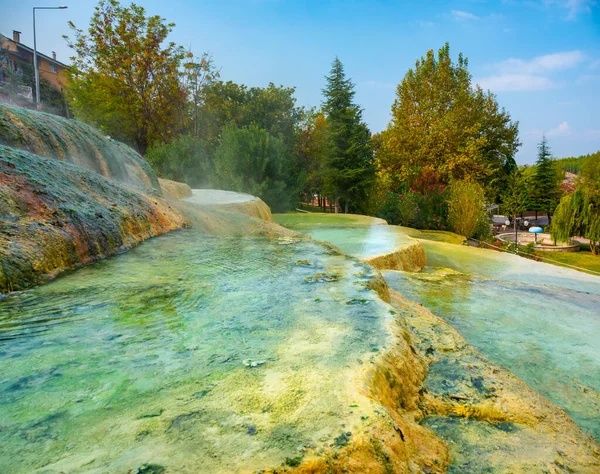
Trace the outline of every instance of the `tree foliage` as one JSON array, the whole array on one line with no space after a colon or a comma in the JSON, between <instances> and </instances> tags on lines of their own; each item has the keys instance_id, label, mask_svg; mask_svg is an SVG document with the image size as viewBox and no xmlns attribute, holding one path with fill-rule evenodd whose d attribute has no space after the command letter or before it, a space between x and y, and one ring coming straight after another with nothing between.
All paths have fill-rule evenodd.
<instances>
[{"instance_id":1,"label":"tree foliage","mask_svg":"<svg viewBox=\"0 0 600 474\"><path fill-rule=\"evenodd\" d=\"M553 239L561 241L567 241L574 236L580 236L589 239L592 253L600 255L600 153L589 156L582 166L581 173L581 180L578 187L574 193L563 197L556 209L551 229Z\"/></svg>"},{"instance_id":2,"label":"tree foliage","mask_svg":"<svg viewBox=\"0 0 600 474\"><path fill-rule=\"evenodd\" d=\"M254 124L240 128L232 124L224 128L223 136L215 156L215 163L216 173L221 183L225 187L234 191L247 193L260 197L275 211L287 210L293 202L294 196L298 193L295 171L295 158L287 145L282 135L274 136L267 131Z\"/></svg>"},{"instance_id":3,"label":"tree foliage","mask_svg":"<svg viewBox=\"0 0 600 474\"><path fill-rule=\"evenodd\" d=\"M187 183L193 188L215 186L214 160L206 143L202 140L189 135L182 135L168 144L162 143L157 143L150 148L145 157L158 175L164 178Z\"/></svg>"},{"instance_id":4,"label":"tree foliage","mask_svg":"<svg viewBox=\"0 0 600 474\"><path fill-rule=\"evenodd\" d=\"M193 137L199 137L199 110L204 100L206 87L214 82L220 77L220 73L215 67L213 58L209 53L205 53L200 57L195 56L192 51L188 51L185 56L185 60L183 64L183 69L182 78L183 86L187 92L190 100Z\"/></svg>"},{"instance_id":5,"label":"tree foliage","mask_svg":"<svg viewBox=\"0 0 600 474\"><path fill-rule=\"evenodd\" d=\"M336 57L332 65L330 75L326 77L326 86L323 92L324 96L323 109L326 119L329 141L324 150L324 169L325 191L337 198L344 198L347 213L350 201L358 203L365 199L367 192L375 177L375 167L370 132L367 126L362 120L362 111L353 101L355 91L351 80L346 77L341 61Z\"/></svg>"},{"instance_id":6,"label":"tree foliage","mask_svg":"<svg viewBox=\"0 0 600 474\"><path fill-rule=\"evenodd\" d=\"M298 123L302 116L302 110L296 106L295 91L294 87L275 86L272 82L266 87L250 87L232 82L217 81L205 87L203 102L199 114L199 136L213 146L217 145L226 126L233 124L242 127L254 124L273 135L281 135L288 146L293 146Z\"/></svg>"},{"instance_id":7,"label":"tree foliage","mask_svg":"<svg viewBox=\"0 0 600 474\"><path fill-rule=\"evenodd\" d=\"M250 88L235 83L210 80L203 86L198 105L198 136L183 136L166 145L158 144L149 150L148 157L160 176L185 182L193 186L212 186L252 193L262 197L277 210L286 210L297 204L299 191L308 171L295 152L300 127L299 121L303 116L302 110L295 106L294 88L278 87L272 84L264 88L254 87ZM236 153L240 153L240 162L236 164ZM253 157L249 155L254 152L259 154ZM260 179L266 179L261 186Z\"/></svg>"},{"instance_id":8,"label":"tree foliage","mask_svg":"<svg viewBox=\"0 0 600 474\"><path fill-rule=\"evenodd\" d=\"M378 155L382 168L397 180L410 182L416 177L428 174L437 174L441 183L447 183L452 179L474 179L487 186L495 184L491 189L497 189L497 181L509 173L515 166L513 158L520 144L518 137L518 123L511 121L510 115L499 106L494 95L477 87L473 88L466 58L459 54L457 63L452 62L448 43L438 51L437 58L431 49L425 57L416 62L414 69L410 69L397 89L397 97L392 107L392 120L382 137L386 151Z\"/></svg>"},{"instance_id":9,"label":"tree foliage","mask_svg":"<svg viewBox=\"0 0 600 474\"><path fill-rule=\"evenodd\" d=\"M324 156L330 143L329 139L327 122L322 111L318 111L311 110L306 113L298 128L296 136L295 151L297 158L299 167L305 171L306 177L303 191L305 195L310 197L323 191L324 185L323 166Z\"/></svg>"},{"instance_id":10,"label":"tree foliage","mask_svg":"<svg viewBox=\"0 0 600 474\"><path fill-rule=\"evenodd\" d=\"M586 160L590 155L584 155L576 157L571 157L556 159L555 161L557 168L564 172L570 172L576 174L580 174L581 167ZM596 152L596 154L600 154L600 152Z\"/></svg>"},{"instance_id":11,"label":"tree foliage","mask_svg":"<svg viewBox=\"0 0 600 474\"><path fill-rule=\"evenodd\" d=\"M485 211L485 194L483 188L477 182L466 180L456 180L451 182L449 189L448 202L448 222L452 230L458 234L468 238L473 237L481 226L482 221L487 223L487 219Z\"/></svg>"},{"instance_id":12,"label":"tree foliage","mask_svg":"<svg viewBox=\"0 0 600 474\"><path fill-rule=\"evenodd\" d=\"M76 117L98 125L108 134L135 145L140 153L144 154L148 146L158 141L167 142L174 136L181 123L181 114L185 109L186 93L181 85L179 68L184 55L183 49L166 40L175 25L156 15L147 15L144 8L135 4L123 8L117 0L101 0L96 7L87 32L70 23L73 37L65 37L76 54L70 72L69 98Z\"/></svg>"},{"instance_id":13,"label":"tree foliage","mask_svg":"<svg viewBox=\"0 0 600 474\"><path fill-rule=\"evenodd\" d=\"M560 184L560 179L558 179L558 172L551 154L545 135L538 146L538 156L535 167L532 197L533 196L532 202L534 209L546 212L549 217L559 201L561 193Z\"/></svg>"},{"instance_id":14,"label":"tree foliage","mask_svg":"<svg viewBox=\"0 0 600 474\"><path fill-rule=\"evenodd\" d=\"M507 181L507 186L502 195L501 196L503 212L510 216L515 216L527 210L530 206L530 193L528 187L528 180L523 170L516 169L512 172Z\"/></svg>"}]
</instances>

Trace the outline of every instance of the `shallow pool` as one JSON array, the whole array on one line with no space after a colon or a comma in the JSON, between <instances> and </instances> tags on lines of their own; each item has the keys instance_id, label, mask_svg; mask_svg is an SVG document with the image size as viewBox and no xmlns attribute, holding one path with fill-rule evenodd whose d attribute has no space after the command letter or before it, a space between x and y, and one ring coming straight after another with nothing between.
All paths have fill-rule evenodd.
<instances>
[{"instance_id":1,"label":"shallow pool","mask_svg":"<svg viewBox=\"0 0 600 474\"><path fill-rule=\"evenodd\" d=\"M348 227L342 226L314 225L289 226L289 227L310 235L313 239L332 243L346 253L360 259L364 259L392 252L397 249L411 244L416 241L394 226L380 225Z\"/></svg>"},{"instance_id":2,"label":"shallow pool","mask_svg":"<svg viewBox=\"0 0 600 474\"><path fill-rule=\"evenodd\" d=\"M492 361L504 366L552 401L563 408L584 431L600 440L600 278L502 253L449 244L421 241L427 254L428 268L420 273L386 272L385 277L391 287L420 302L457 328L466 340Z\"/></svg>"},{"instance_id":3,"label":"shallow pool","mask_svg":"<svg viewBox=\"0 0 600 474\"><path fill-rule=\"evenodd\" d=\"M145 242L129 253L86 267L53 282L0 300L0 472L160 472L163 467L170 472L234 472L243 468L251 471L293 462L308 447L328 446L337 435L359 428L371 402L357 391L356 369L386 346L389 307L363 285L373 276L368 268L313 241L299 242L207 237L193 230L184 230Z\"/></svg>"}]
</instances>

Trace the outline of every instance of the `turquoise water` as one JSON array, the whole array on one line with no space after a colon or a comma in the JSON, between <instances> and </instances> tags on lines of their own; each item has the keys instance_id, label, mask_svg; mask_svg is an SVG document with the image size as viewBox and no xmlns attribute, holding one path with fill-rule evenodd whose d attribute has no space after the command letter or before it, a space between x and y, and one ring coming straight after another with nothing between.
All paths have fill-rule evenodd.
<instances>
[{"instance_id":1,"label":"turquoise water","mask_svg":"<svg viewBox=\"0 0 600 474\"><path fill-rule=\"evenodd\" d=\"M457 328L463 337L489 359L505 367L556 404L562 407L583 430L600 441L600 278L502 253L448 244L422 241L428 260L428 269L420 273L386 272L385 277L391 287L424 305ZM450 268L460 273L439 273L435 268Z\"/></svg>"},{"instance_id":2,"label":"turquoise water","mask_svg":"<svg viewBox=\"0 0 600 474\"><path fill-rule=\"evenodd\" d=\"M0 472L22 473L95 472L234 472L243 468L251 471L279 465L287 459L301 456L305 447L327 447L339 433L360 428L362 415L373 410L353 381L357 367L373 358L386 344L389 307L363 285L372 277L369 269L312 241L283 246L279 241L206 237L190 229L147 241L129 253L89 266L41 287L0 299Z\"/></svg>"},{"instance_id":3,"label":"turquoise water","mask_svg":"<svg viewBox=\"0 0 600 474\"><path fill-rule=\"evenodd\" d=\"M313 226L303 225L298 227L290 226L290 227L302 232L310 235L313 239L332 243L346 253L361 259L365 259L371 257L392 252L397 249L415 242L415 241L402 232L397 227L384 225L380 225L348 227L340 226L316 225Z\"/></svg>"},{"instance_id":4,"label":"turquoise water","mask_svg":"<svg viewBox=\"0 0 600 474\"><path fill-rule=\"evenodd\" d=\"M583 430L600 440L600 278L572 270L533 261L509 254L453 244L424 240L419 240L427 255L427 270L417 273L391 271L383 273L390 287L421 303L453 325L467 341L492 361L505 367L566 411ZM346 227L326 226L322 225L298 227L316 239L327 241L356 256L362 257L399 246L404 242L414 242L394 226ZM436 271L449 268L455 272Z\"/></svg>"}]
</instances>

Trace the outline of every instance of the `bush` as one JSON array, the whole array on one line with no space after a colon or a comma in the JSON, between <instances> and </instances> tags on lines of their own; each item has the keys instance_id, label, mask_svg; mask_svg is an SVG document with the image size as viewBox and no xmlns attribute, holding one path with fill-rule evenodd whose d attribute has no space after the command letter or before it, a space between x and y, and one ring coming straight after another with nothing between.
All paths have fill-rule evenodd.
<instances>
[{"instance_id":1,"label":"bush","mask_svg":"<svg viewBox=\"0 0 600 474\"><path fill-rule=\"evenodd\" d=\"M493 241L493 236L490 225L486 216L484 214L484 218L480 219L480 220L473 236L475 238L481 241L492 243L490 242Z\"/></svg>"},{"instance_id":2,"label":"bush","mask_svg":"<svg viewBox=\"0 0 600 474\"><path fill-rule=\"evenodd\" d=\"M274 136L255 125L244 127L229 126L224 129L223 135L215 155L215 170L221 186L239 192L247 193L260 197L276 212L288 210L297 204L301 187L300 182L300 174L297 170L295 157L281 136Z\"/></svg>"},{"instance_id":3,"label":"bush","mask_svg":"<svg viewBox=\"0 0 600 474\"><path fill-rule=\"evenodd\" d=\"M382 206L376 214L377 217L384 219L391 225L396 225L400 222L399 201L399 195L396 193L388 193L386 196Z\"/></svg>"},{"instance_id":4,"label":"bush","mask_svg":"<svg viewBox=\"0 0 600 474\"><path fill-rule=\"evenodd\" d=\"M453 231L468 238L473 237L479 230L481 233L483 224L487 225L487 220L484 207L485 205L485 196L483 188L476 182L462 180L451 182L448 198L448 221Z\"/></svg>"},{"instance_id":5,"label":"bush","mask_svg":"<svg viewBox=\"0 0 600 474\"><path fill-rule=\"evenodd\" d=\"M207 146L203 140L184 134L169 144L159 144L154 146L147 152L145 157L160 177L186 183L192 187L202 187L215 186L213 161Z\"/></svg>"},{"instance_id":6,"label":"bush","mask_svg":"<svg viewBox=\"0 0 600 474\"><path fill-rule=\"evenodd\" d=\"M408 226L412 224L416 218L419 207L420 196L416 193L412 191L399 195L398 208L399 220L399 224L404 226Z\"/></svg>"},{"instance_id":7,"label":"bush","mask_svg":"<svg viewBox=\"0 0 600 474\"><path fill-rule=\"evenodd\" d=\"M415 220L416 227L421 229L444 230L448 228L447 220L448 210L448 206L446 200L447 191L445 185L433 184L424 189L423 194L418 197L418 203L417 212Z\"/></svg>"}]
</instances>

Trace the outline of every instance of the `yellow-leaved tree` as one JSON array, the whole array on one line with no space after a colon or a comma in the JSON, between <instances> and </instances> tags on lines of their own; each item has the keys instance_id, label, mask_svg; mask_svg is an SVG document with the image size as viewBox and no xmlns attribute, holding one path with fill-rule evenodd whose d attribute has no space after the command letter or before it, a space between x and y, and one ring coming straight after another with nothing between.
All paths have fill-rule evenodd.
<instances>
[{"instance_id":1,"label":"yellow-leaved tree","mask_svg":"<svg viewBox=\"0 0 600 474\"><path fill-rule=\"evenodd\" d=\"M409 182L434 175L439 183L449 183L451 179L468 179L475 180L485 186L495 184L496 190L501 179L509 174L516 165L513 158L520 144L518 137L518 122L512 122L508 113L499 107L493 94L473 86L468 68L468 60L459 54L457 63L452 62L448 43L438 51L437 57L431 49L425 57L416 62L414 69L410 69L397 89L397 97L392 107L392 121L382 135L382 148L377 154L380 168L391 176L392 182Z\"/></svg>"},{"instance_id":2,"label":"yellow-leaved tree","mask_svg":"<svg viewBox=\"0 0 600 474\"><path fill-rule=\"evenodd\" d=\"M87 32L69 22L74 37L64 37L77 54L72 59L68 92L70 104L77 118L98 125L105 133L134 145L142 155L151 143L169 141L184 121L187 94L181 84L179 70L184 54L183 49L166 40L174 25L157 15L149 16L143 7L133 4L124 8L117 0L102 0L96 7Z\"/></svg>"}]
</instances>

